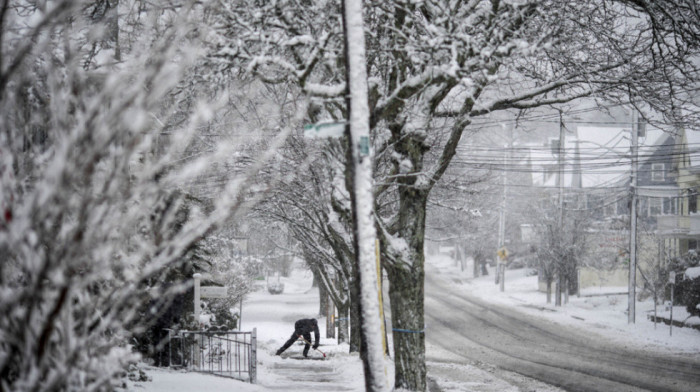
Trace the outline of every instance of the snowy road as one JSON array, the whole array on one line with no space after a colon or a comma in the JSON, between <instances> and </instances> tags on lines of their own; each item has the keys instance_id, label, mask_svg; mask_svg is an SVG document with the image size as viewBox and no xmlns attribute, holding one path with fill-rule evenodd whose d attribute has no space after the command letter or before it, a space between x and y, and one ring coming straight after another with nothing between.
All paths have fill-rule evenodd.
<instances>
[{"instance_id":1,"label":"snowy road","mask_svg":"<svg viewBox=\"0 0 700 392\"><path fill-rule=\"evenodd\" d=\"M454 365L471 365L480 364L494 373L496 377L507 378L514 372L571 391L700 391L700 361L695 359L659 354L617 344L595 334L579 331L484 302L472 296L460 292L440 276L429 274L426 278L426 326L428 344L440 348ZM524 377L519 383L528 383ZM525 390L533 387L524 384Z\"/></svg>"}]
</instances>

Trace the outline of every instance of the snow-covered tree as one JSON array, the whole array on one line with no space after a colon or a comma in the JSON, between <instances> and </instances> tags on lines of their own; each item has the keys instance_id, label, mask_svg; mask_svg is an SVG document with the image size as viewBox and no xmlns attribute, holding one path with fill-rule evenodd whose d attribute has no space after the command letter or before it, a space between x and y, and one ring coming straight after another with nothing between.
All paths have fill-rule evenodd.
<instances>
[{"instance_id":1,"label":"snow-covered tree","mask_svg":"<svg viewBox=\"0 0 700 392\"><path fill-rule=\"evenodd\" d=\"M642 223L640 226L640 239L637 243L637 263L638 279L642 284L642 289L637 296L641 299L652 297L654 304L654 315L656 318L657 306L664 300L669 281L669 276L671 264L667 252L664 248L664 239L654 233L647 224Z\"/></svg>"},{"instance_id":2,"label":"snow-covered tree","mask_svg":"<svg viewBox=\"0 0 700 392\"><path fill-rule=\"evenodd\" d=\"M573 282L577 282L577 269L582 263L587 254L587 230L590 225L590 221L585 213L578 211L563 211L568 215L564 220L558 216L562 211L555 206L551 205L539 214L539 220L534 224L540 241L537 245L537 263L540 279L546 283L547 303L551 303L552 283L557 282L556 298L556 304L561 305L562 301L561 296L563 292L566 296L575 286Z\"/></svg>"},{"instance_id":3,"label":"snow-covered tree","mask_svg":"<svg viewBox=\"0 0 700 392\"><path fill-rule=\"evenodd\" d=\"M696 123L698 118L696 95L698 47L696 17L698 12L692 0L665 1L653 4L647 1L603 0L590 1L536 0L408 1L366 1L367 68L369 79L370 123L376 155L376 199L392 202L375 206L384 266L389 275L394 334L396 388L425 390L425 346L423 304L424 257L423 252L427 200L434 185L440 180L455 155L459 141L475 118L499 110L532 108L592 96L638 105L645 104L664 115L665 126ZM252 74L268 83L292 83L331 113L343 106L346 92L340 2L277 1L273 2L218 0L211 21L217 34L210 36L214 49L209 59L220 68ZM688 12L691 17L680 17L679 12Z\"/></svg>"},{"instance_id":4,"label":"snow-covered tree","mask_svg":"<svg viewBox=\"0 0 700 392\"><path fill-rule=\"evenodd\" d=\"M192 283L188 280L170 279L169 274L209 257L194 248L228 224L253 196L245 193L252 188L254 176L272 153L262 152L235 176L222 177L203 204L188 201L199 178L215 164L223 165L239 146L235 143L221 143L187 156L203 129L209 129L220 103L212 104L196 91L187 88L186 82L197 64L200 28L190 23L191 15L200 15L198 2L79 1L73 0L39 1L4 1L0 7L0 151L0 313L0 390L113 390L129 362L137 360L129 339L154 323L154 317L141 317L140 310L150 305L148 315L167 306ZM98 15L119 3L125 34L114 34L112 19Z\"/></svg>"},{"instance_id":5,"label":"snow-covered tree","mask_svg":"<svg viewBox=\"0 0 700 392\"><path fill-rule=\"evenodd\" d=\"M466 268L467 257L471 257L474 261L474 276L478 276L482 272L481 267L492 254L496 248L498 231L498 214L496 210L500 203L495 195L496 190L484 182L494 175L490 170L474 170L474 167L464 166L459 163L451 167L441 181L431 193L427 207L426 239L431 242L440 246L450 246L454 247L455 262L460 264L462 271Z\"/></svg>"},{"instance_id":6,"label":"snow-covered tree","mask_svg":"<svg viewBox=\"0 0 700 392\"><path fill-rule=\"evenodd\" d=\"M281 180L271 195L258 208L259 215L275 221L283 223L289 230L298 245L300 254L319 279L319 283L330 296L338 311L339 319L339 341L343 342L348 341L347 329L350 324L351 335L349 339L351 351L359 351L359 328L356 309L351 312L351 303L357 304L357 293L353 291L353 283L355 279L354 252L351 239L351 216L349 196L345 188L343 149L340 139L323 140L298 137L291 137L281 152L284 164L280 168ZM346 323L350 317L351 323Z\"/></svg>"}]
</instances>

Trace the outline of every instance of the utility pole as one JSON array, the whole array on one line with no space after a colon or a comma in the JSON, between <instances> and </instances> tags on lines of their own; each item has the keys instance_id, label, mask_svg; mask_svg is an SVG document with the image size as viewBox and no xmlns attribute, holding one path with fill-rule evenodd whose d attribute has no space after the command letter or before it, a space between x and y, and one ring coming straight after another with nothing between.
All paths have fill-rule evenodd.
<instances>
[{"instance_id":1,"label":"utility pole","mask_svg":"<svg viewBox=\"0 0 700 392\"><path fill-rule=\"evenodd\" d=\"M564 217L564 182L565 150L565 127L564 127L562 110L560 108L559 113L559 141L558 168L557 179L559 194L558 200L559 208L558 224L560 236L564 233L563 227ZM562 306L562 300L561 295L562 291L561 260L559 262L559 268L557 268L557 279L555 285L555 306Z\"/></svg>"},{"instance_id":2,"label":"utility pole","mask_svg":"<svg viewBox=\"0 0 700 392\"><path fill-rule=\"evenodd\" d=\"M347 132L349 137L349 149L348 162L352 188L351 197L355 248L360 298L360 315L362 344L367 349L362 359L365 378L365 390L372 392L384 391L389 388L385 378L385 368L379 311L375 249L376 233L374 223L373 209L374 205L372 169L372 153L369 134L369 110L363 18L362 0L343 0L343 23L345 39L346 78L348 95L347 100L349 112Z\"/></svg>"},{"instance_id":3,"label":"utility pole","mask_svg":"<svg viewBox=\"0 0 700 392\"><path fill-rule=\"evenodd\" d=\"M510 152L513 148L513 127L510 127L508 131L508 144L504 145L503 167L502 174L502 182L503 188L500 212L499 217L498 245L497 260L497 268L495 280L501 292L505 291L505 272L507 260L507 252L505 244L507 197L507 188L508 184L507 179L508 163L511 158ZM506 125L502 124L503 131L505 131Z\"/></svg>"},{"instance_id":4,"label":"utility pole","mask_svg":"<svg viewBox=\"0 0 700 392\"><path fill-rule=\"evenodd\" d=\"M636 125L636 111L632 106L631 115L631 167L630 190L630 255L629 272L628 295L628 324L635 323L636 291L636 256L637 251L636 247L637 227L637 188L638 148L638 131Z\"/></svg>"},{"instance_id":5,"label":"utility pole","mask_svg":"<svg viewBox=\"0 0 700 392\"><path fill-rule=\"evenodd\" d=\"M505 244L505 217L506 201L507 193L506 195L507 179L506 175L507 153L508 146L504 145L503 167L502 174L502 183L503 189L499 214L499 219L498 242L497 247L498 251L497 254L497 269L495 275L495 283L500 285L500 291L504 291L504 274L502 273L503 265L503 260L500 255L504 248Z\"/></svg>"}]
</instances>

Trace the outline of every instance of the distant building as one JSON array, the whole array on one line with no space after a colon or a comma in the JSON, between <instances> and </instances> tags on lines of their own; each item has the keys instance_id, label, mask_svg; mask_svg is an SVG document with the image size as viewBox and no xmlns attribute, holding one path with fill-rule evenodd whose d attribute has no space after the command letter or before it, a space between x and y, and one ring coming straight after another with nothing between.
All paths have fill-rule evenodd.
<instances>
[{"instance_id":1,"label":"distant building","mask_svg":"<svg viewBox=\"0 0 700 392\"><path fill-rule=\"evenodd\" d=\"M658 216L658 230L660 235L665 238L666 253L672 255L682 255L691 250L700 250L700 214L698 214L698 189L700 189L700 131L686 130L680 130L677 144L673 153L673 171L672 175L678 186L678 195L673 203L674 209L670 214Z\"/></svg>"},{"instance_id":2,"label":"distant building","mask_svg":"<svg viewBox=\"0 0 700 392\"><path fill-rule=\"evenodd\" d=\"M549 193L556 197L560 177L563 183L566 208L585 209L591 211L594 217L601 221L629 214L631 166L631 144L629 128L579 126L572 132L566 132L564 147L564 155L560 168L559 159L558 139L552 139L549 148L542 148L532 153L533 171L533 184L550 190ZM638 177L637 192L639 199L639 217L652 226L656 226L656 216L663 214L671 214L676 213L679 190L674 172L674 152L676 145L674 136L655 129L646 132L639 137L638 152Z\"/></svg>"},{"instance_id":3,"label":"distant building","mask_svg":"<svg viewBox=\"0 0 700 392\"><path fill-rule=\"evenodd\" d=\"M563 149L559 149L559 139L551 139L548 145L531 148L530 157L533 185L541 187L543 195L554 202L562 192L564 211L586 211L592 220L592 228L587 236L589 250L585 268L581 269L579 277L581 288L588 286L616 286L625 285L627 250L629 246L629 222L631 194L631 174L632 162L630 128L589 126L579 126L566 131ZM667 216L674 216L681 207L679 196L682 192L677 182L676 163L677 138L658 129L636 130L639 134L637 154L638 164L637 175L638 219L640 230L639 239L649 246L659 249L662 245L659 241L654 242L652 233L656 233L658 225L668 222ZM700 175L695 178L700 187Z\"/></svg>"}]
</instances>

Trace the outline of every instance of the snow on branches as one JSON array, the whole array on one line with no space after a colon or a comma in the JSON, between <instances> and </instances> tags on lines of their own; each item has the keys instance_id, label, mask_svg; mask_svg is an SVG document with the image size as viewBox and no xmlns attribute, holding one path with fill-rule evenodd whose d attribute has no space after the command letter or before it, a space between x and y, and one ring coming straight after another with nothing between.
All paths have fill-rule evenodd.
<instances>
[{"instance_id":1,"label":"snow on branches","mask_svg":"<svg viewBox=\"0 0 700 392\"><path fill-rule=\"evenodd\" d=\"M148 2L148 8L138 0L117 2L64 0L47 2L25 1L5 2L1 23L0 106L0 260L0 390L115 390L128 364L140 358L132 349L132 337L150 327L160 311L191 286L188 273L203 269L213 261L202 261L197 246L207 246L204 240L231 222L232 217L249 206L260 192L250 192L254 177L273 153L258 150L256 162L234 162L247 132L262 139L259 128L244 122L235 128L239 135L213 147L203 134L230 128L218 124L222 105L210 102L212 86L193 86L201 43L191 18L203 16L197 2ZM280 140L268 137L264 145L274 147ZM229 172L212 170L216 167L237 167Z\"/></svg>"}]
</instances>

